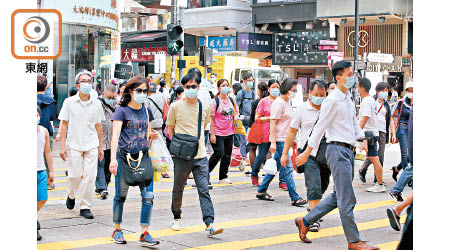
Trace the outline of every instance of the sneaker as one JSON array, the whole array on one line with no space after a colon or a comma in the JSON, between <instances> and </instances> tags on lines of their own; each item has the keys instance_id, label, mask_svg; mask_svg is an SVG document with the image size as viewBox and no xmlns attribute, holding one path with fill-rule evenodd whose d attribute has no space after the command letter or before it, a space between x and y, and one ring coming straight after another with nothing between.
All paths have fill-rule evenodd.
<instances>
[{"instance_id":1,"label":"sneaker","mask_svg":"<svg viewBox=\"0 0 450 250\"><path fill-rule=\"evenodd\" d=\"M42 240L42 236L40 234L38 230L37 233L37 241L41 241Z\"/></svg>"},{"instance_id":2,"label":"sneaker","mask_svg":"<svg viewBox=\"0 0 450 250\"><path fill-rule=\"evenodd\" d=\"M47 185L47 190L51 190L55 189L55 184L53 183L51 183Z\"/></svg>"},{"instance_id":3,"label":"sneaker","mask_svg":"<svg viewBox=\"0 0 450 250\"><path fill-rule=\"evenodd\" d=\"M360 170L359 173L359 177L361 181L361 182L366 183L366 179L365 174L363 174Z\"/></svg>"},{"instance_id":4,"label":"sneaker","mask_svg":"<svg viewBox=\"0 0 450 250\"><path fill-rule=\"evenodd\" d=\"M396 202L402 202L404 201L402 197L401 193L393 191L392 190L389 194L390 197Z\"/></svg>"},{"instance_id":5,"label":"sneaker","mask_svg":"<svg viewBox=\"0 0 450 250\"><path fill-rule=\"evenodd\" d=\"M232 184L232 183L229 179L225 178L227 179L223 179L219 181L219 184Z\"/></svg>"},{"instance_id":6,"label":"sneaker","mask_svg":"<svg viewBox=\"0 0 450 250\"><path fill-rule=\"evenodd\" d=\"M105 200L106 198L107 200L108 192L109 191L104 190L100 193L101 199Z\"/></svg>"},{"instance_id":7,"label":"sneaker","mask_svg":"<svg viewBox=\"0 0 450 250\"><path fill-rule=\"evenodd\" d=\"M211 224L204 230L207 231L207 235L208 237L212 237L214 235L220 234L225 230L222 228L215 228L213 224Z\"/></svg>"},{"instance_id":8,"label":"sneaker","mask_svg":"<svg viewBox=\"0 0 450 250\"><path fill-rule=\"evenodd\" d=\"M279 183L279 188L286 191L287 189L288 191L287 184L286 183Z\"/></svg>"},{"instance_id":9,"label":"sneaker","mask_svg":"<svg viewBox=\"0 0 450 250\"><path fill-rule=\"evenodd\" d=\"M70 199L68 196L66 200L66 205L67 209L72 210L74 208L75 204L75 199Z\"/></svg>"},{"instance_id":10,"label":"sneaker","mask_svg":"<svg viewBox=\"0 0 450 250\"><path fill-rule=\"evenodd\" d=\"M396 231L400 231L401 230L400 217L393 208L388 208L387 211L387 215L389 219L391 227Z\"/></svg>"},{"instance_id":11,"label":"sneaker","mask_svg":"<svg viewBox=\"0 0 450 250\"><path fill-rule=\"evenodd\" d=\"M372 192L377 193L385 192L386 190L386 188L384 184L381 184L375 183L374 186L371 187L367 189L368 192Z\"/></svg>"},{"instance_id":12,"label":"sneaker","mask_svg":"<svg viewBox=\"0 0 450 250\"><path fill-rule=\"evenodd\" d=\"M86 219L93 219L94 217L95 216L91 213L90 209L81 209L80 212L80 216L82 216Z\"/></svg>"},{"instance_id":13,"label":"sneaker","mask_svg":"<svg viewBox=\"0 0 450 250\"><path fill-rule=\"evenodd\" d=\"M173 223L172 221L171 229L175 231L180 231L181 229L181 219L174 219Z\"/></svg>"},{"instance_id":14,"label":"sneaker","mask_svg":"<svg viewBox=\"0 0 450 250\"><path fill-rule=\"evenodd\" d=\"M123 233L121 229L115 229L115 230L112 235L112 240L117 244L126 244L126 240L124 238Z\"/></svg>"},{"instance_id":15,"label":"sneaker","mask_svg":"<svg viewBox=\"0 0 450 250\"><path fill-rule=\"evenodd\" d=\"M259 185L259 181L257 176L251 176L252 185L256 187L260 186Z\"/></svg>"},{"instance_id":16,"label":"sneaker","mask_svg":"<svg viewBox=\"0 0 450 250\"><path fill-rule=\"evenodd\" d=\"M139 242L141 243L141 246L146 247L151 247L160 244L160 242L159 241L152 238L150 234L146 231L142 234L141 234Z\"/></svg>"}]
</instances>

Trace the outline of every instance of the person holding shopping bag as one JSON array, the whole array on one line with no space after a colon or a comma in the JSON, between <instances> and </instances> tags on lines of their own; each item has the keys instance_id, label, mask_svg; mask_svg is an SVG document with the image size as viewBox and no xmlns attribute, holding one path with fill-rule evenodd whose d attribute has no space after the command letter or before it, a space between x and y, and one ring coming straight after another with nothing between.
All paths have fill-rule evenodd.
<instances>
[{"instance_id":1,"label":"person holding shopping bag","mask_svg":"<svg viewBox=\"0 0 450 250\"><path fill-rule=\"evenodd\" d=\"M154 196L153 191L153 168L148 155L149 145L149 138L156 139L159 133L155 130L151 130L151 123L153 116L150 109L146 108L143 104L146 99L148 91L148 83L144 77L138 75L129 80L126 86L120 103L112 117L113 123L113 135L111 145L111 155L110 172L115 175L115 194L113 204L113 220L115 227L112 237L116 244L126 244L121 227L124 203L127 197L129 187L128 178L128 169L134 168L136 172L144 168L144 175L147 170L151 171L151 180L146 179L148 183L139 183L142 201L140 220L142 231L139 242L146 247L158 245L159 241L155 240L148 232ZM123 159L126 154L126 160Z\"/></svg>"}]
</instances>

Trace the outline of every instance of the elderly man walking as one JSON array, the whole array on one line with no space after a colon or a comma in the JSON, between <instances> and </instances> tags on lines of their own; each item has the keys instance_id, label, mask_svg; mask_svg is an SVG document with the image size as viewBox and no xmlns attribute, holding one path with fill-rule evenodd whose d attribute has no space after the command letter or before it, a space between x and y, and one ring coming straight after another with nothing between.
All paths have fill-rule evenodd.
<instances>
[{"instance_id":1,"label":"elderly man walking","mask_svg":"<svg viewBox=\"0 0 450 250\"><path fill-rule=\"evenodd\" d=\"M63 104L58 119L62 121L60 127L61 133L60 152L60 156L64 161L69 160L68 177L68 196L66 202L66 207L71 211L75 205L75 191L79 188L81 201L80 206L80 215L87 219L93 219L94 217L90 210L94 196L95 186L95 181L97 173L97 157L100 162L103 158L102 129L101 121L105 119L101 103L91 92L93 87L92 76L90 72L86 70L81 70L75 77L76 84L79 85L79 92L75 95L66 99ZM67 144L70 149L66 149L66 135L67 137Z\"/></svg>"}]
</instances>

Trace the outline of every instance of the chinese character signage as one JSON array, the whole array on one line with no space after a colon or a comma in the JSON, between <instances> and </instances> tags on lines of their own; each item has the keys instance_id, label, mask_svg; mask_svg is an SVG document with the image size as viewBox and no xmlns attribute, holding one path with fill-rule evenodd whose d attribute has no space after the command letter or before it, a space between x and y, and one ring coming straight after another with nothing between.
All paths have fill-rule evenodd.
<instances>
[{"instance_id":1,"label":"chinese character signage","mask_svg":"<svg viewBox=\"0 0 450 250\"><path fill-rule=\"evenodd\" d=\"M215 49L219 51L236 51L236 39L237 38L229 36L231 37L208 37L208 48ZM204 41L205 41L204 37L200 37L200 45L204 47Z\"/></svg>"},{"instance_id":2,"label":"chinese character signage","mask_svg":"<svg viewBox=\"0 0 450 250\"><path fill-rule=\"evenodd\" d=\"M244 51L265 52L272 52L272 35L268 34L246 33L238 33L237 36L238 44L238 48L237 46L238 51Z\"/></svg>"},{"instance_id":3,"label":"chinese character signage","mask_svg":"<svg viewBox=\"0 0 450 250\"><path fill-rule=\"evenodd\" d=\"M274 64L279 65L328 65L328 51L323 50L318 46L321 44L320 40L329 40L329 29L324 30L315 30L298 32L284 33L275 33Z\"/></svg>"},{"instance_id":4,"label":"chinese character signage","mask_svg":"<svg viewBox=\"0 0 450 250\"><path fill-rule=\"evenodd\" d=\"M151 61L155 61L155 55L158 54L166 54L166 50L165 45L162 47L153 47L150 45L144 45L144 47L137 47L139 48L133 47L127 48L126 46L122 47L121 54L121 62L129 62L127 61L136 62Z\"/></svg>"}]
</instances>

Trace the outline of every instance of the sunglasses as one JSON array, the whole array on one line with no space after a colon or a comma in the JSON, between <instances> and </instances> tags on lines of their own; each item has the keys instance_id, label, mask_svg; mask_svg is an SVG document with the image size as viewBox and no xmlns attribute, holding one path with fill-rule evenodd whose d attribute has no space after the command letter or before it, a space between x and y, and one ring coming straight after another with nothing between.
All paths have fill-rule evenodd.
<instances>
[{"instance_id":1,"label":"sunglasses","mask_svg":"<svg viewBox=\"0 0 450 250\"><path fill-rule=\"evenodd\" d=\"M187 89L192 89L190 88L194 89L197 89L198 85L185 85L184 87Z\"/></svg>"},{"instance_id":2,"label":"sunglasses","mask_svg":"<svg viewBox=\"0 0 450 250\"><path fill-rule=\"evenodd\" d=\"M148 89L143 89L137 88L133 90L135 92L139 94L143 93L146 94L148 93Z\"/></svg>"}]
</instances>

